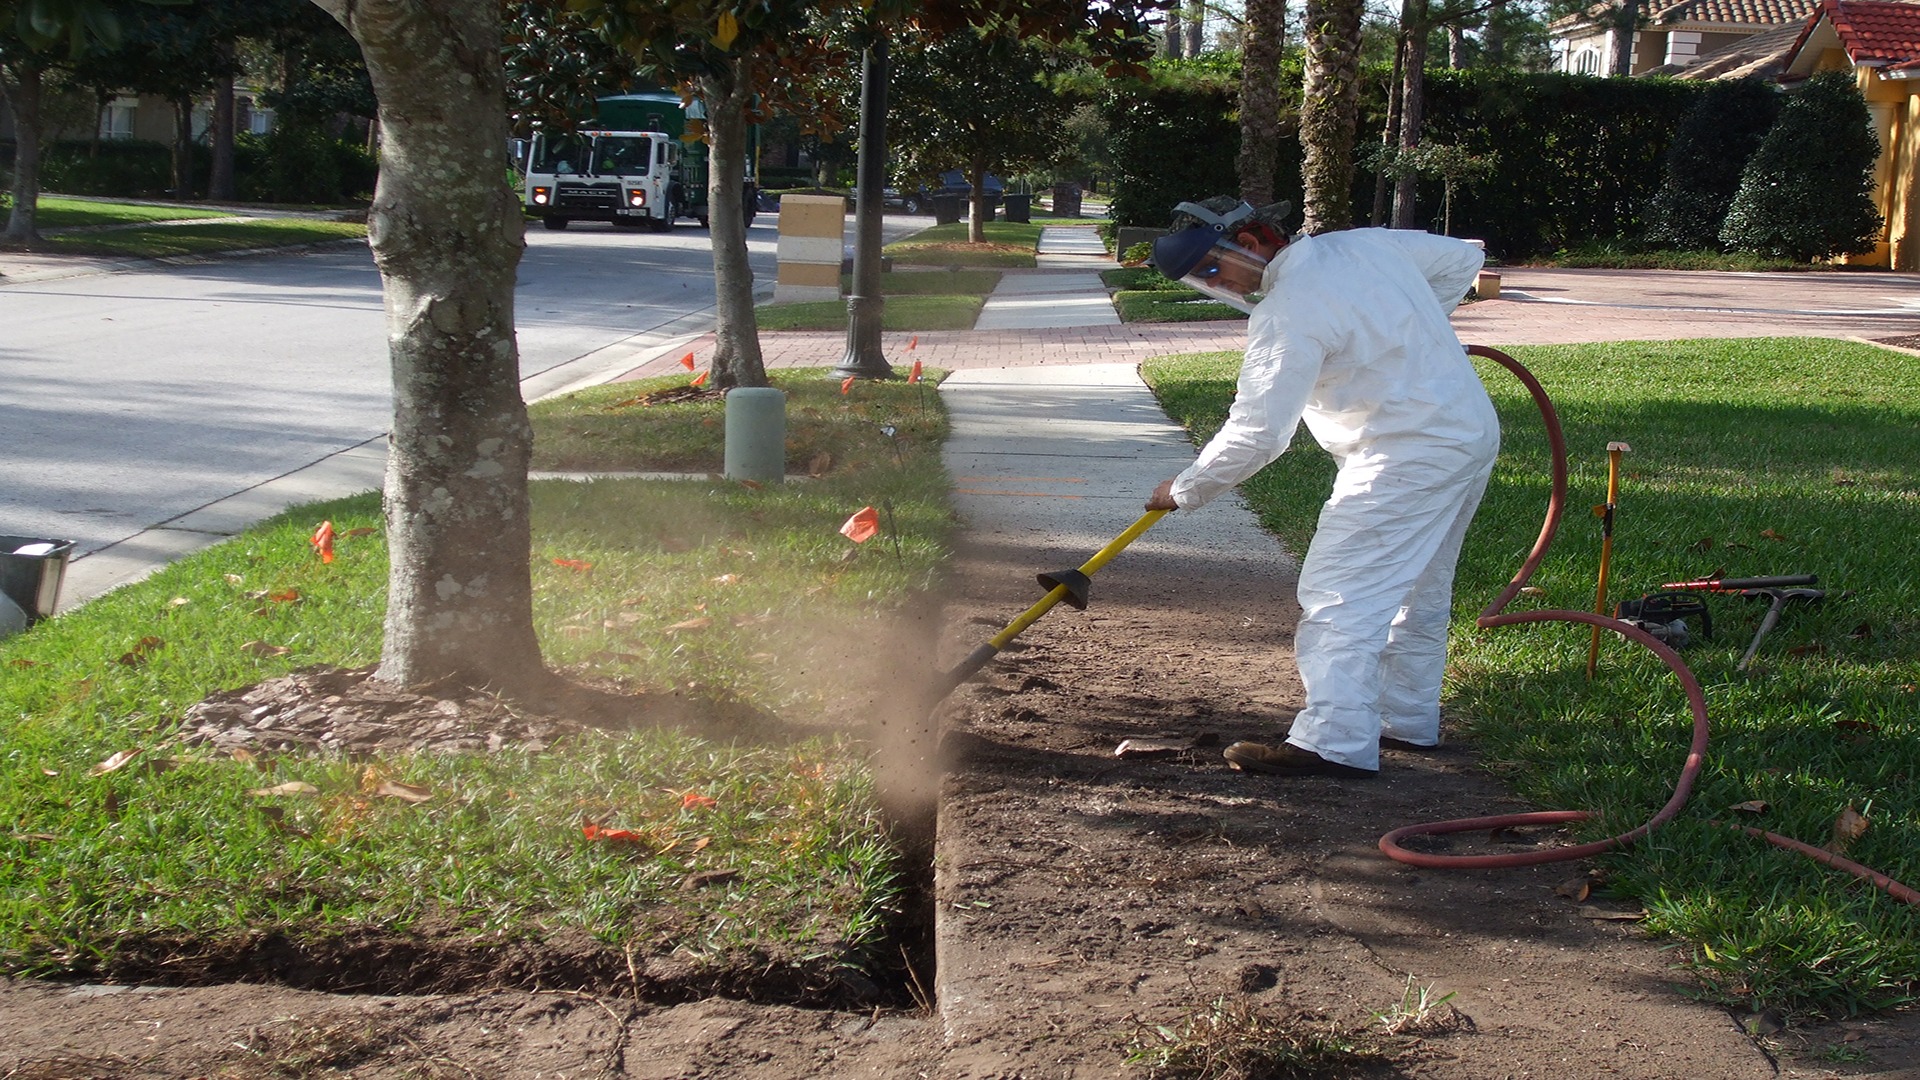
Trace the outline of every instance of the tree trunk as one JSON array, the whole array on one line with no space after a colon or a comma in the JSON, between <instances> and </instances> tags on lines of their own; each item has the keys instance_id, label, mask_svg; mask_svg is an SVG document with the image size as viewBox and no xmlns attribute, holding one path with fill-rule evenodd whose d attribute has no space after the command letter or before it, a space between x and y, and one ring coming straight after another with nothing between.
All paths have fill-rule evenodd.
<instances>
[{"instance_id":1,"label":"tree trunk","mask_svg":"<svg viewBox=\"0 0 1920 1080\"><path fill-rule=\"evenodd\" d=\"M1400 125L1398 144L1400 153L1408 154L1419 146L1424 117L1424 75L1429 27L1427 20L1428 8L1426 0L1407 0L1403 10L1414 18L1406 26L1406 54L1402 77L1403 81ZM1396 178L1392 227L1402 229L1417 229L1417 202L1418 174L1406 168Z\"/></svg>"},{"instance_id":2,"label":"tree trunk","mask_svg":"<svg viewBox=\"0 0 1920 1080\"><path fill-rule=\"evenodd\" d=\"M1182 58L1184 49L1184 35L1180 8L1176 5L1167 11L1167 17L1165 26L1164 53L1167 58L1174 59Z\"/></svg>"},{"instance_id":3,"label":"tree trunk","mask_svg":"<svg viewBox=\"0 0 1920 1080\"><path fill-rule=\"evenodd\" d=\"M1378 227L1388 222L1391 211L1391 195L1394 184L1390 163L1398 141L1402 95L1402 81L1406 52L1406 36L1403 30L1396 40L1396 49L1387 92L1387 114L1382 133L1382 165L1375 178L1374 200L1369 219L1370 226Z\"/></svg>"},{"instance_id":4,"label":"tree trunk","mask_svg":"<svg viewBox=\"0 0 1920 1080\"><path fill-rule=\"evenodd\" d=\"M968 243L983 243L985 239L984 234L984 222L986 199L984 184L986 165L982 162L975 162L970 164L966 172L970 184L968 238Z\"/></svg>"},{"instance_id":5,"label":"tree trunk","mask_svg":"<svg viewBox=\"0 0 1920 1080\"><path fill-rule=\"evenodd\" d=\"M743 192L747 143L745 111L750 95L750 80L745 57L736 57L729 80L705 76L697 82L707 113L707 130L710 141L708 205L716 284L715 351L710 365L716 388L768 386L753 307L753 276L748 260Z\"/></svg>"},{"instance_id":6,"label":"tree trunk","mask_svg":"<svg viewBox=\"0 0 1920 1080\"><path fill-rule=\"evenodd\" d=\"M1307 58L1300 133L1304 156L1302 172L1305 195L1305 231L1311 234L1347 229L1352 225L1352 196L1353 154L1358 96L1358 68L1363 0L1308 0L1305 36Z\"/></svg>"},{"instance_id":7,"label":"tree trunk","mask_svg":"<svg viewBox=\"0 0 1920 1080\"><path fill-rule=\"evenodd\" d=\"M175 121L175 134L172 153L172 173L173 195L176 199L185 200L194 198L192 149L193 143L192 128L193 102L190 98L180 98L173 102Z\"/></svg>"},{"instance_id":8,"label":"tree trunk","mask_svg":"<svg viewBox=\"0 0 1920 1080\"><path fill-rule=\"evenodd\" d=\"M1189 57L1198 57L1201 53L1204 45L1205 5L1204 0L1194 0L1189 4L1187 18L1185 23L1186 45L1185 55Z\"/></svg>"},{"instance_id":9,"label":"tree trunk","mask_svg":"<svg viewBox=\"0 0 1920 1080\"><path fill-rule=\"evenodd\" d=\"M1274 181L1278 166L1280 133L1279 64L1284 32L1285 0L1248 0L1245 11L1245 31L1240 99L1241 144L1237 167L1240 197L1257 208L1274 202Z\"/></svg>"},{"instance_id":10,"label":"tree trunk","mask_svg":"<svg viewBox=\"0 0 1920 1080\"><path fill-rule=\"evenodd\" d=\"M1460 70L1466 67L1465 47L1466 43L1466 32L1457 20L1447 24L1445 28L1448 41L1448 66L1450 70Z\"/></svg>"},{"instance_id":11,"label":"tree trunk","mask_svg":"<svg viewBox=\"0 0 1920 1080\"><path fill-rule=\"evenodd\" d=\"M29 58L7 66L0 74L0 92L11 112L16 144L11 210L3 240L10 244L29 246L39 241L36 223L42 136L41 127L42 69Z\"/></svg>"},{"instance_id":12,"label":"tree trunk","mask_svg":"<svg viewBox=\"0 0 1920 1080\"><path fill-rule=\"evenodd\" d=\"M212 120L209 130L211 157L208 191L208 199L230 201L236 197L234 170L234 148L236 116L233 78L229 74L221 77L214 89ZM230 53L231 45L225 47Z\"/></svg>"},{"instance_id":13,"label":"tree trunk","mask_svg":"<svg viewBox=\"0 0 1920 1080\"><path fill-rule=\"evenodd\" d=\"M1639 16L1640 0L1624 0L1618 14L1615 30L1614 50L1609 74L1615 76L1626 76L1631 74L1633 45Z\"/></svg>"},{"instance_id":14,"label":"tree trunk","mask_svg":"<svg viewBox=\"0 0 1920 1080\"><path fill-rule=\"evenodd\" d=\"M1504 12L1507 0L1489 0L1486 22L1482 35L1482 62L1484 67L1497 68L1506 63L1506 40Z\"/></svg>"},{"instance_id":15,"label":"tree trunk","mask_svg":"<svg viewBox=\"0 0 1920 1080\"><path fill-rule=\"evenodd\" d=\"M382 660L375 677L394 684L415 685L443 679L523 697L547 682L532 624L527 468L532 436L520 390L514 326L514 279L524 243L521 209L505 183L507 128L498 0L315 0L358 41L378 100L383 136L379 181L368 216L369 239L383 282L395 400L384 501L391 562Z\"/></svg>"}]
</instances>

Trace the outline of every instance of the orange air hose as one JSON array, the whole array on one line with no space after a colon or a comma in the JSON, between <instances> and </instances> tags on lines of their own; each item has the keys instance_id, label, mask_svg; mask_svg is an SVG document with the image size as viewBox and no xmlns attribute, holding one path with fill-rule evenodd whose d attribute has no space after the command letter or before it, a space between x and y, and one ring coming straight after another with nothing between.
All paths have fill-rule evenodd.
<instances>
[{"instance_id":1,"label":"orange air hose","mask_svg":"<svg viewBox=\"0 0 1920 1080\"><path fill-rule=\"evenodd\" d=\"M1673 649L1639 628L1605 615L1575 610L1544 610L1508 613L1504 610L1525 586L1550 547L1564 508L1567 479L1565 440L1554 407L1540 383L1522 364L1498 350L1482 346L1469 346L1466 352L1504 365L1527 388L1542 416L1552 454L1552 487L1546 516L1534 546L1508 585L1479 615L1476 625L1483 629L1525 623L1552 622L1584 623L1611 631L1647 647L1675 674L1686 696L1693 720L1692 739L1670 799L1647 822L1625 833L1583 844L1537 851L1489 855L1443 855L1411 851L1400 845L1408 837L1587 821L1594 815L1586 810L1532 812L1453 820L1406 826L1389 832L1378 841L1383 854L1404 864L1431 869L1494 869L1577 860L1627 846L1673 818L1686 802L1705 761L1709 724L1704 693L1697 679ZM1920 893L1878 872L1823 849L1784 836L1749 827L1733 826L1741 831L1859 877L1904 903L1920 905Z\"/></svg>"}]
</instances>

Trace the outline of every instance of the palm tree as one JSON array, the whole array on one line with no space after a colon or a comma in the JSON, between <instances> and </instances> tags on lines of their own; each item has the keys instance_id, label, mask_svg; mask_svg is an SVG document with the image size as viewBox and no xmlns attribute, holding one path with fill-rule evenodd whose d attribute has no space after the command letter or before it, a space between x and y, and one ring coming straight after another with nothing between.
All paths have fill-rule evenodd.
<instances>
[{"instance_id":1,"label":"palm tree","mask_svg":"<svg viewBox=\"0 0 1920 1080\"><path fill-rule=\"evenodd\" d=\"M1305 35L1307 57L1300 131L1303 152L1304 230L1310 234L1341 230L1352 225L1351 189L1358 96L1361 16L1364 0L1308 0Z\"/></svg>"}]
</instances>

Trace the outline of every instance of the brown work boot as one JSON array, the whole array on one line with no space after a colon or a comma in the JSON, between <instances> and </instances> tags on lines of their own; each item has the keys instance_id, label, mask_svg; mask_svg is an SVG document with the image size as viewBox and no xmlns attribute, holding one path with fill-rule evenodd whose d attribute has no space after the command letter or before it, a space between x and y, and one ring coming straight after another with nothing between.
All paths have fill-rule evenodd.
<instances>
[{"instance_id":1,"label":"brown work boot","mask_svg":"<svg viewBox=\"0 0 1920 1080\"><path fill-rule=\"evenodd\" d=\"M1322 776L1348 778L1369 778L1377 775L1377 770L1363 769L1330 761L1313 752L1284 743L1272 747L1242 740L1227 747L1222 754L1233 769L1254 773L1287 776Z\"/></svg>"}]
</instances>

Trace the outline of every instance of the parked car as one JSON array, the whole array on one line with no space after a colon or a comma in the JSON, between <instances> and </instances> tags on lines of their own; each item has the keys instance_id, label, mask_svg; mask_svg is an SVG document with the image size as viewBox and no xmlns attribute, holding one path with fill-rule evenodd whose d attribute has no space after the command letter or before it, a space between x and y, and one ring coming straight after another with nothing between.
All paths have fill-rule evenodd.
<instances>
[{"instance_id":1,"label":"parked car","mask_svg":"<svg viewBox=\"0 0 1920 1080\"><path fill-rule=\"evenodd\" d=\"M895 187L883 188L882 204L884 209L897 209L908 214L918 214L931 209L931 199L936 196L956 196L964 201L970 197L971 187L961 170L948 170L940 175L938 185L930 188L924 185L907 192ZM983 179L983 192L990 201L996 203L1003 195L1004 185L997 176L986 174ZM849 192L849 211L857 206L858 190L856 186Z\"/></svg>"}]
</instances>

